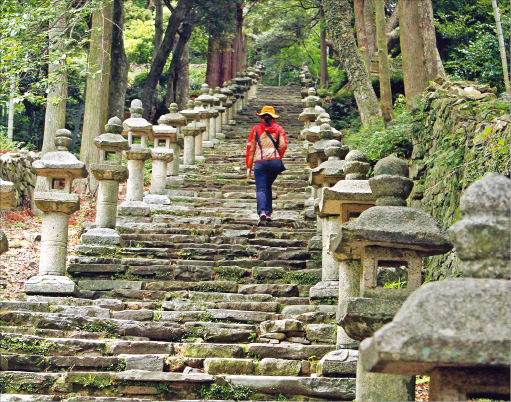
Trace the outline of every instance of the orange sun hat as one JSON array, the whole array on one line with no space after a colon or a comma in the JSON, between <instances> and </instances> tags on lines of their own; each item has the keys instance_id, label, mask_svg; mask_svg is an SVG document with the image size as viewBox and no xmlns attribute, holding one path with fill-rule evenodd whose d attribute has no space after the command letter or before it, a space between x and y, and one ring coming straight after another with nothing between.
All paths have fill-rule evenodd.
<instances>
[{"instance_id":1,"label":"orange sun hat","mask_svg":"<svg viewBox=\"0 0 511 402\"><path fill-rule=\"evenodd\" d=\"M275 109L271 106L266 105L266 106L263 107L260 113L255 113L256 116L260 117L265 114L267 114L271 116L275 119L277 119L281 117L275 113Z\"/></svg>"}]
</instances>

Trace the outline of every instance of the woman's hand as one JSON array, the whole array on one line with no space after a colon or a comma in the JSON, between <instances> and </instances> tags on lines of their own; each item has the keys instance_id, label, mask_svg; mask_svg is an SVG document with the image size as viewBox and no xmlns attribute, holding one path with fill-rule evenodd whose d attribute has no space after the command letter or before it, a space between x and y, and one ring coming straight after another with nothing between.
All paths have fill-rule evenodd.
<instances>
[{"instance_id":1,"label":"woman's hand","mask_svg":"<svg viewBox=\"0 0 511 402\"><path fill-rule=\"evenodd\" d=\"M249 168L247 168L247 179L250 179L251 177L251 169Z\"/></svg>"}]
</instances>

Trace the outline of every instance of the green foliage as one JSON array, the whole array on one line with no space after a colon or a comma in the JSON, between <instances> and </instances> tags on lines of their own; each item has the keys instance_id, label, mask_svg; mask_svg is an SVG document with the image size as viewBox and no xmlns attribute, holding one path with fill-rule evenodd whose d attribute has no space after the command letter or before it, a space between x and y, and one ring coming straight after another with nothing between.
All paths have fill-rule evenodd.
<instances>
[{"instance_id":1,"label":"green foliage","mask_svg":"<svg viewBox=\"0 0 511 402\"><path fill-rule=\"evenodd\" d=\"M381 125L372 125L363 127L357 132L353 130L349 132L345 139L346 143L353 149L364 151L370 160L375 161L387 156L393 154L399 157L410 158L412 149L411 133L415 119L419 109L412 112L407 111L404 107L396 107L394 111L395 113L395 118L386 128ZM399 106L401 99L396 103Z\"/></svg>"},{"instance_id":2,"label":"green foliage","mask_svg":"<svg viewBox=\"0 0 511 402\"><path fill-rule=\"evenodd\" d=\"M203 385L199 391L200 398L208 400L233 400L235 401L250 400L252 395L253 395L254 391L246 387L238 385L234 385L228 380L222 379L222 384L214 383L208 386Z\"/></svg>"},{"instance_id":3,"label":"green foliage","mask_svg":"<svg viewBox=\"0 0 511 402\"><path fill-rule=\"evenodd\" d=\"M201 85L205 82L206 76L206 65L190 65L189 74L189 85L191 91L200 91Z\"/></svg>"},{"instance_id":4,"label":"green foliage","mask_svg":"<svg viewBox=\"0 0 511 402\"><path fill-rule=\"evenodd\" d=\"M0 351L4 352L13 353L19 351L27 352L33 355L47 355L51 354L51 351L57 347L57 343L43 339L34 339L26 340L22 338L8 337L0 338Z\"/></svg>"},{"instance_id":5,"label":"green foliage","mask_svg":"<svg viewBox=\"0 0 511 402\"><path fill-rule=\"evenodd\" d=\"M11 140L7 138L7 131L5 127L0 126L0 150L5 151L5 150L10 151L17 151L23 149L30 149L31 147L26 145L22 142L16 141Z\"/></svg>"},{"instance_id":6,"label":"green foliage","mask_svg":"<svg viewBox=\"0 0 511 402\"><path fill-rule=\"evenodd\" d=\"M135 19L125 28L125 50L129 62L141 65L147 65L151 63L152 55L154 48L154 20L146 20L144 21Z\"/></svg>"}]
</instances>

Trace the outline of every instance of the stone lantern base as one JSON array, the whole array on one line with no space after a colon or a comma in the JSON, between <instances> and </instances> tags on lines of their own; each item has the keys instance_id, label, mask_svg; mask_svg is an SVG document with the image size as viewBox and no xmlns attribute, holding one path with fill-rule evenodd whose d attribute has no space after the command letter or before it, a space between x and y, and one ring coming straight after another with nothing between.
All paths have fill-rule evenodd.
<instances>
[{"instance_id":1,"label":"stone lantern base","mask_svg":"<svg viewBox=\"0 0 511 402\"><path fill-rule=\"evenodd\" d=\"M121 245L121 238L119 233L115 229L109 228L102 228L96 227L89 230L81 236L81 243L84 244L109 245Z\"/></svg>"},{"instance_id":2,"label":"stone lantern base","mask_svg":"<svg viewBox=\"0 0 511 402\"><path fill-rule=\"evenodd\" d=\"M24 291L26 294L67 295L78 295L78 289L75 283L69 278L65 276L47 275L38 275L29 279L24 286Z\"/></svg>"},{"instance_id":3,"label":"stone lantern base","mask_svg":"<svg viewBox=\"0 0 511 402\"><path fill-rule=\"evenodd\" d=\"M144 199L144 203L148 204L165 205L171 205L170 200L168 196L167 195L159 194L149 194L145 196L144 195L143 201Z\"/></svg>"},{"instance_id":4,"label":"stone lantern base","mask_svg":"<svg viewBox=\"0 0 511 402\"><path fill-rule=\"evenodd\" d=\"M119 216L150 216L151 211L149 205L142 201L125 201L119 205L117 211Z\"/></svg>"},{"instance_id":5,"label":"stone lantern base","mask_svg":"<svg viewBox=\"0 0 511 402\"><path fill-rule=\"evenodd\" d=\"M179 187L184 186L185 182L185 177L181 176L168 176L166 180L166 186L169 187ZM183 165L181 165L180 168L183 169ZM190 165L193 166L195 165Z\"/></svg>"}]
</instances>

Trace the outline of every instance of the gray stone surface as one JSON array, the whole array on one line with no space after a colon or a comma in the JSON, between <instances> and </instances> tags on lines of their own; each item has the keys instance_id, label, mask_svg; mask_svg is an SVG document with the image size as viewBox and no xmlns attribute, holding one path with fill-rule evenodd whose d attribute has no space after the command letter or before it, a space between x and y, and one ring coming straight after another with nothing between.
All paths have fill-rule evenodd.
<instances>
[{"instance_id":1,"label":"gray stone surface","mask_svg":"<svg viewBox=\"0 0 511 402\"><path fill-rule=\"evenodd\" d=\"M120 245L121 239L120 234L114 229L98 227L89 230L81 236L81 242L84 244L114 245Z\"/></svg>"},{"instance_id":2,"label":"gray stone surface","mask_svg":"<svg viewBox=\"0 0 511 402\"><path fill-rule=\"evenodd\" d=\"M511 320L511 283L506 280L456 278L426 284L413 293L405 302L392 322L375 333L373 338L361 343L361 361L366 369L387 373L402 374L414 374L426 372L434 367L459 365L467 367L488 366L496 367L509 365L510 358Z\"/></svg>"},{"instance_id":3,"label":"gray stone surface","mask_svg":"<svg viewBox=\"0 0 511 402\"><path fill-rule=\"evenodd\" d=\"M28 294L44 294L67 295L77 295L78 290L75 283L72 280L65 276L47 275L39 275L30 278L24 285L24 292Z\"/></svg>"},{"instance_id":4,"label":"gray stone surface","mask_svg":"<svg viewBox=\"0 0 511 402\"><path fill-rule=\"evenodd\" d=\"M327 353L318 363L316 370L317 375L320 377L337 377L356 374L358 357L358 350L342 349Z\"/></svg>"},{"instance_id":5,"label":"gray stone surface","mask_svg":"<svg viewBox=\"0 0 511 402\"><path fill-rule=\"evenodd\" d=\"M297 376L300 374L302 365L301 361L295 360L280 359L270 358L263 358L258 364L256 369L256 373L260 375L267 376Z\"/></svg>"},{"instance_id":6,"label":"gray stone surface","mask_svg":"<svg viewBox=\"0 0 511 402\"><path fill-rule=\"evenodd\" d=\"M254 373L254 363L252 359L226 358L206 358L204 361L204 369L205 373L213 375L220 374L233 374L248 375Z\"/></svg>"},{"instance_id":7,"label":"gray stone surface","mask_svg":"<svg viewBox=\"0 0 511 402\"><path fill-rule=\"evenodd\" d=\"M140 370L151 371L162 372L164 368L165 355L157 355L145 354L147 355L131 356L130 355L120 356L120 357L125 359L126 365L126 370Z\"/></svg>"},{"instance_id":8,"label":"gray stone surface","mask_svg":"<svg viewBox=\"0 0 511 402\"><path fill-rule=\"evenodd\" d=\"M315 342L320 342L332 344L336 344L336 325L322 324L308 324L306 327L306 336L307 340Z\"/></svg>"},{"instance_id":9,"label":"gray stone surface","mask_svg":"<svg viewBox=\"0 0 511 402\"><path fill-rule=\"evenodd\" d=\"M292 319L287 319L283 320L266 321L261 323L260 326L260 330L262 334L277 332L283 332L285 333L293 331L303 331L304 329L302 324L300 321Z\"/></svg>"}]
</instances>

